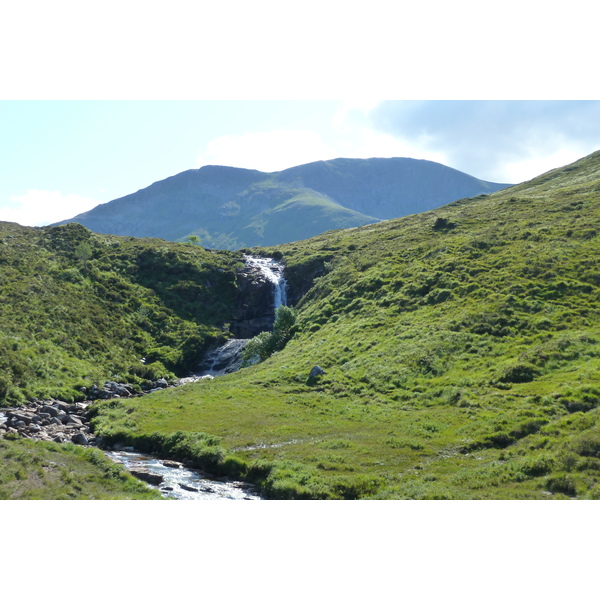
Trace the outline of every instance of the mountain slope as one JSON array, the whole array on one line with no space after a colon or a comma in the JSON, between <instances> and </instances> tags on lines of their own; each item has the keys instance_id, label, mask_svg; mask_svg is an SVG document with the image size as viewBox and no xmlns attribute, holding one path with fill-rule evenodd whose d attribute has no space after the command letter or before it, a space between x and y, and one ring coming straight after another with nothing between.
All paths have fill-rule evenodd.
<instances>
[{"instance_id":1,"label":"mountain slope","mask_svg":"<svg viewBox=\"0 0 600 600\"><path fill-rule=\"evenodd\" d=\"M186 440L186 456L205 466L257 480L269 496L277 498L354 498L491 499L600 498L600 231L600 151L564 168L557 169L524 184L483 197L460 200L430 212L329 234L264 250L283 257L293 297L299 298L297 332L285 348L265 361L219 379L159 393L148 399L96 404L94 425L100 434L160 452L173 447L174 435ZM195 441L200 432L221 437L209 454ZM308 375L316 364L326 373L312 380Z\"/></svg>"},{"instance_id":2,"label":"mountain slope","mask_svg":"<svg viewBox=\"0 0 600 600\"><path fill-rule=\"evenodd\" d=\"M78 400L86 397L80 389L112 379L134 382L138 388L146 380L188 374L196 365L204 350L226 336L222 326L233 321L237 290L236 273L244 265L241 256L226 251L212 252L190 244L180 244L154 239L137 239L95 234L78 224L38 228L0 222L0 298L3 308L0 312L0 405L15 404L32 397ZM81 253L82 247L90 251Z\"/></svg>"},{"instance_id":3,"label":"mountain slope","mask_svg":"<svg viewBox=\"0 0 600 600\"><path fill-rule=\"evenodd\" d=\"M460 198L491 192L507 186L483 181L437 163L406 158L340 159L311 163L274 173L218 166L208 166L184 172L156 183L135 193L102 205L60 223L78 222L94 232L141 237L158 237L169 240L182 240L191 235L199 236L202 246L229 249L284 243L313 236L328 230L358 226L431 209Z\"/></svg>"}]
</instances>

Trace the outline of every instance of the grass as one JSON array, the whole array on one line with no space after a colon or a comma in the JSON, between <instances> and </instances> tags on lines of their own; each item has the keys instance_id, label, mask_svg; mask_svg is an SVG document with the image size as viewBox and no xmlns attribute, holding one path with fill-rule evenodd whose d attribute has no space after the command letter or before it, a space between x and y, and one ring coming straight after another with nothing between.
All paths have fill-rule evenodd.
<instances>
[{"instance_id":1,"label":"grass","mask_svg":"<svg viewBox=\"0 0 600 600\"><path fill-rule=\"evenodd\" d=\"M297 311L295 333L286 346L265 361L230 375L136 398L96 402L92 422L96 434L175 458L186 458L202 468L256 482L268 497L286 499L597 499L600 495L598 472L600 465L600 152L571 165L492 195L461 200L431 212L352 229L335 231L299 242L254 251L283 259ZM5 371L29 370L45 353L52 357L79 335L81 352L70 364L75 375L93 354L99 369L119 364L123 343L96 336L84 317L84 304L70 305L85 288L106 289L92 297L108 309L89 311L106 322L103 331L117 332L127 322L145 343L132 342L130 356L156 348L153 365L180 367L207 341L224 334L238 256L232 253L213 254L188 245L161 245L160 241L128 240L105 249L111 238L90 237L94 253L86 273L47 241L40 245L57 255L61 277L48 275L48 262L39 268L48 289L75 276L74 294L60 296L60 312L46 304L45 339L25 336L26 327L36 327L28 315L16 310L6 329L22 327L4 336ZM223 286L201 288L206 272ZM48 367L55 382L72 376ZM325 375L308 378L315 365L324 368ZM184 342L194 330L200 337L188 347ZM19 254L15 252L8 264L16 270ZM36 285L33 273L25 285Z\"/></svg>"},{"instance_id":2,"label":"grass","mask_svg":"<svg viewBox=\"0 0 600 600\"><path fill-rule=\"evenodd\" d=\"M292 286L309 288L298 304L298 332L282 350L263 363L222 378L156 394L150 398L118 401L118 405L99 404L94 423L99 433L140 443L154 434L203 433L217 438L221 461L229 460L243 476L257 480L269 496L279 498L408 498L415 499L596 498L599 492L595 449L600 413L600 280L597 276L600 222L600 153L596 153L572 166L489 196L462 200L432 212L355 229L332 232L304 241L263 250L284 259ZM317 364L327 373L311 382L307 374Z\"/></svg>"},{"instance_id":3,"label":"grass","mask_svg":"<svg viewBox=\"0 0 600 600\"><path fill-rule=\"evenodd\" d=\"M71 444L61 445L49 442L38 442L22 439L0 439L0 499L21 500L77 500L82 499L99 500L116 499L125 500L138 499L143 500L160 499L162 495L127 473L124 468L114 463L99 450L85 448Z\"/></svg>"},{"instance_id":4,"label":"grass","mask_svg":"<svg viewBox=\"0 0 600 600\"><path fill-rule=\"evenodd\" d=\"M0 317L0 405L17 404L31 397L54 397L69 401L83 399L81 389L111 379L141 385L145 380L186 375L193 369L206 348L229 336L225 324L231 321L236 292L235 273L242 265L241 257L228 252L210 252L196 246L146 239L123 238L93 234L78 224L55 227L31 228L0 222L0 297L3 307ZM79 254L83 244L91 251L91 256Z\"/></svg>"}]
</instances>

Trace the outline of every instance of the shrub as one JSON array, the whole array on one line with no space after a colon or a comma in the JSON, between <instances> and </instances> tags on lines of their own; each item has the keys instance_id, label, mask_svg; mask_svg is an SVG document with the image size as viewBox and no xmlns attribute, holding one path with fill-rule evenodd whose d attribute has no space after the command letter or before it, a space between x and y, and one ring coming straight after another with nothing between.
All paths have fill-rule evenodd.
<instances>
[{"instance_id":1,"label":"shrub","mask_svg":"<svg viewBox=\"0 0 600 600\"><path fill-rule=\"evenodd\" d=\"M272 332L263 332L251 339L244 349L242 355L245 366L246 365L264 361L274 353L283 349L293 334L297 317L297 311L291 307L281 306L275 310L275 320Z\"/></svg>"},{"instance_id":2,"label":"shrub","mask_svg":"<svg viewBox=\"0 0 600 600\"><path fill-rule=\"evenodd\" d=\"M534 365L527 363L519 363L509 366L504 369L500 376L499 381L505 383L521 383L533 381L538 374L539 376L539 370Z\"/></svg>"}]
</instances>

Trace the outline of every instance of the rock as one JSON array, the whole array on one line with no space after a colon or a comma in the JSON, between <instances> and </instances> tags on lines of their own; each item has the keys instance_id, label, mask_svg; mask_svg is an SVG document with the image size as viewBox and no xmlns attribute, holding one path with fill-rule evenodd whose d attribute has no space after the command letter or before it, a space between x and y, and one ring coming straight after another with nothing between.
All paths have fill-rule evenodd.
<instances>
[{"instance_id":1,"label":"rock","mask_svg":"<svg viewBox=\"0 0 600 600\"><path fill-rule=\"evenodd\" d=\"M186 485L187 484L178 483L179 487L187 491L196 492L200 491L196 488Z\"/></svg>"},{"instance_id":2,"label":"rock","mask_svg":"<svg viewBox=\"0 0 600 600\"><path fill-rule=\"evenodd\" d=\"M172 468L180 468L183 466L179 463L174 461L164 460L162 462L164 466Z\"/></svg>"},{"instance_id":3,"label":"rock","mask_svg":"<svg viewBox=\"0 0 600 600\"><path fill-rule=\"evenodd\" d=\"M314 366L311 370L309 374L309 378L315 378L326 374L326 372L319 366Z\"/></svg>"},{"instance_id":4,"label":"rock","mask_svg":"<svg viewBox=\"0 0 600 600\"><path fill-rule=\"evenodd\" d=\"M168 386L168 382L163 378L161 378L156 381L156 387L163 388L167 388Z\"/></svg>"},{"instance_id":5,"label":"rock","mask_svg":"<svg viewBox=\"0 0 600 600\"><path fill-rule=\"evenodd\" d=\"M57 407L51 406L43 406L43 407L39 409L39 413L43 413L47 414L51 417L57 417L59 413L59 409Z\"/></svg>"},{"instance_id":6,"label":"rock","mask_svg":"<svg viewBox=\"0 0 600 600\"><path fill-rule=\"evenodd\" d=\"M133 470L129 472L137 478L146 482L152 485L160 485L164 479L162 475L155 474L145 471L137 470Z\"/></svg>"},{"instance_id":7,"label":"rock","mask_svg":"<svg viewBox=\"0 0 600 600\"><path fill-rule=\"evenodd\" d=\"M75 444L84 445L88 445L88 440L85 434L84 434L80 432L76 434L71 437L71 441Z\"/></svg>"}]
</instances>

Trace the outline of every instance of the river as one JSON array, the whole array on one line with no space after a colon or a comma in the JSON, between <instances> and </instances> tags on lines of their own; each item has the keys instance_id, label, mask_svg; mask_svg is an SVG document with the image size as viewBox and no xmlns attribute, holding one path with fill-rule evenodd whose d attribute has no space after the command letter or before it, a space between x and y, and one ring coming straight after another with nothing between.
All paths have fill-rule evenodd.
<instances>
[{"instance_id":1,"label":"river","mask_svg":"<svg viewBox=\"0 0 600 600\"><path fill-rule=\"evenodd\" d=\"M210 479L196 470L190 469L179 463L136 452L133 448L105 450L105 454L114 461L123 465L128 471L148 473L163 479L159 484L146 483L151 487L158 489L164 497L182 500L261 500L256 487L251 484L234 481L222 481ZM272 259L245 255L244 258L249 265L259 268L267 280L274 284L273 309L287 305L287 283L283 275L283 265ZM224 348L234 349L239 353L248 340L231 340L217 350L210 369L210 376L221 376L230 372L226 365L218 363ZM0 411L0 425L7 420L4 413ZM197 378L191 377L190 382Z\"/></svg>"},{"instance_id":2,"label":"river","mask_svg":"<svg viewBox=\"0 0 600 600\"><path fill-rule=\"evenodd\" d=\"M207 478L199 472L172 461L164 461L155 457L138 453L134 451L115 450L104 452L111 459L122 464L129 471L142 471L162 477L163 481L157 485L146 484L157 489L162 493L163 497L181 500L261 500L254 485L241 482L220 481Z\"/></svg>"}]
</instances>

